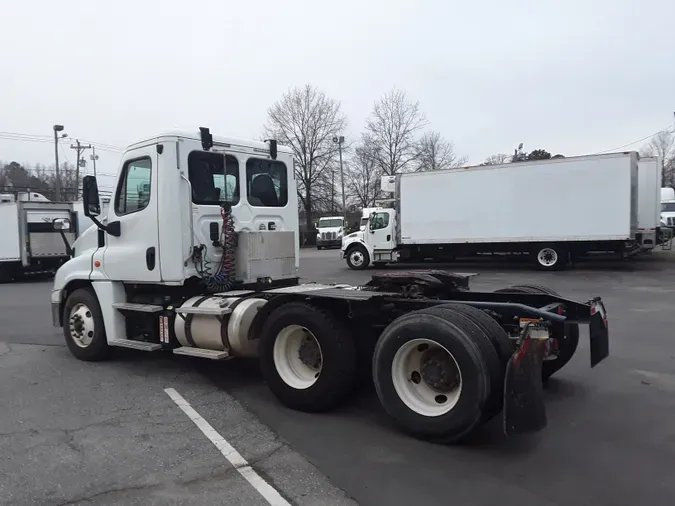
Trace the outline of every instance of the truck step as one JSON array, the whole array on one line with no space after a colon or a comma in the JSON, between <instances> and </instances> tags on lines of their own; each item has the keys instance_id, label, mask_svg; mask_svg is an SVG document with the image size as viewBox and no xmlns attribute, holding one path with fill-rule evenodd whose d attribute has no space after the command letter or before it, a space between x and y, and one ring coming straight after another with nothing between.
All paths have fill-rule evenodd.
<instances>
[{"instance_id":1,"label":"truck step","mask_svg":"<svg viewBox=\"0 0 675 506\"><path fill-rule=\"evenodd\" d=\"M227 351L221 351L197 348L193 347L180 347L174 349L173 352L174 354L198 357L202 358L206 358L216 360L221 360L226 359L231 357Z\"/></svg>"},{"instance_id":2,"label":"truck step","mask_svg":"<svg viewBox=\"0 0 675 506\"><path fill-rule=\"evenodd\" d=\"M228 307L200 307L180 307L175 309L175 313L188 315L190 314L195 315L202 315L221 316L232 313L232 310Z\"/></svg>"},{"instance_id":3,"label":"truck step","mask_svg":"<svg viewBox=\"0 0 675 506\"><path fill-rule=\"evenodd\" d=\"M125 310L137 312L152 313L161 312L164 308L160 305L143 304L135 303L121 302L111 304L114 308L120 310Z\"/></svg>"},{"instance_id":4,"label":"truck step","mask_svg":"<svg viewBox=\"0 0 675 506\"><path fill-rule=\"evenodd\" d=\"M161 344L155 343L149 343L140 341L136 341L127 339L115 339L108 342L109 346L121 347L150 352L159 350L162 348Z\"/></svg>"}]
</instances>

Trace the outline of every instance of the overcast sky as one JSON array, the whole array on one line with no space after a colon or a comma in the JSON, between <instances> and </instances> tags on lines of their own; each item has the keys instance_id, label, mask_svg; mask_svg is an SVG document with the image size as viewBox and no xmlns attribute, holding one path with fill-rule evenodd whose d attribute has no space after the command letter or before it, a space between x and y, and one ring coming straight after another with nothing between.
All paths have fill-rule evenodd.
<instances>
[{"instance_id":1,"label":"overcast sky","mask_svg":"<svg viewBox=\"0 0 675 506\"><path fill-rule=\"evenodd\" d=\"M590 153L622 146L672 124L675 98L675 0L422 1L379 0L305 1L150 1L0 0L0 132L50 136L53 123L62 123L70 136L121 147L163 129L209 126L214 134L257 138L266 119L266 109L291 86L312 83L340 102L349 120L348 136L358 136L375 100L396 86L418 101L434 129L455 143L457 152L476 164L495 152L510 152L522 141L527 151L538 148L567 155ZM0 161L54 163L53 144L0 140ZM100 150L99 173L116 172L119 154ZM63 152L71 162L76 158L66 141Z\"/></svg>"}]
</instances>

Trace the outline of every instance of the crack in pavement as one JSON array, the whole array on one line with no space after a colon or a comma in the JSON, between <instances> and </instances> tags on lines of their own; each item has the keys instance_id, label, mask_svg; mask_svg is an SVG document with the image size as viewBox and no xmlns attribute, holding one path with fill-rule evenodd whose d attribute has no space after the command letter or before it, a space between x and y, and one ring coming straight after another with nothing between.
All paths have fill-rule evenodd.
<instances>
[{"instance_id":1,"label":"crack in pavement","mask_svg":"<svg viewBox=\"0 0 675 506\"><path fill-rule=\"evenodd\" d=\"M169 482L157 482L145 484L134 484L126 486L111 488L75 498L68 499L64 502L60 502L55 506L70 506L90 501L104 497L111 494L149 490L163 490L168 489L172 486L189 486L206 482L216 479L226 478L230 475L238 473L240 468L248 466L252 467L273 456L288 445L280 443L277 447L244 466L231 466L226 460L223 464L227 468L218 470L214 472L207 472L188 479Z\"/></svg>"}]
</instances>

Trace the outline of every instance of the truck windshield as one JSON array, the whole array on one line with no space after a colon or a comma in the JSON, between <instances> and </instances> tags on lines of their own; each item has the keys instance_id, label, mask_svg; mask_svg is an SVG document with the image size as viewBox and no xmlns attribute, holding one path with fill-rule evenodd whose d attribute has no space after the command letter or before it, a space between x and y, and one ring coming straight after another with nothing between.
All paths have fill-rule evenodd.
<instances>
[{"instance_id":1,"label":"truck windshield","mask_svg":"<svg viewBox=\"0 0 675 506\"><path fill-rule=\"evenodd\" d=\"M661 211L664 212L675 212L675 202L668 202L666 203L662 203L661 206Z\"/></svg>"},{"instance_id":2,"label":"truck windshield","mask_svg":"<svg viewBox=\"0 0 675 506\"><path fill-rule=\"evenodd\" d=\"M343 224L342 219L320 219L319 222L319 228L336 227L341 227Z\"/></svg>"}]
</instances>

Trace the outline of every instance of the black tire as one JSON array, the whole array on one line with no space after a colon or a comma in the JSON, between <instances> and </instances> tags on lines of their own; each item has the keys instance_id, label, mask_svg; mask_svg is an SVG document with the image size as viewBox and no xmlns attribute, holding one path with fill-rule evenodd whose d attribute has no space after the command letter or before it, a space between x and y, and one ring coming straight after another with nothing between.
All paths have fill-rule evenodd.
<instances>
[{"instance_id":1,"label":"black tire","mask_svg":"<svg viewBox=\"0 0 675 506\"><path fill-rule=\"evenodd\" d=\"M487 335L497 354L505 370L507 363L515 349L508 335L497 321L482 310L465 304L455 303L448 303L436 307L445 308L450 308L456 312L470 317L483 331Z\"/></svg>"},{"instance_id":2,"label":"black tire","mask_svg":"<svg viewBox=\"0 0 675 506\"><path fill-rule=\"evenodd\" d=\"M553 360L544 360L542 368L542 377L545 381L569 362L575 353L579 342L579 328L578 324L572 323L566 323L562 326L558 325L553 325L551 331L552 338L557 340L559 352L557 358ZM531 294L542 293L560 297L558 293L546 286L534 284L528 284L524 285L516 285L495 291L502 293L529 293Z\"/></svg>"},{"instance_id":3,"label":"black tire","mask_svg":"<svg viewBox=\"0 0 675 506\"><path fill-rule=\"evenodd\" d=\"M507 363L502 361L489 332L476 320L474 312L463 310L466 306L459 304L444 304L445 305L422 309L416 312L435 315L445 318L465 332L476 342L485 361L490 379L490 392L480 420L484 422L495 416L501 410L503 403L503 384ZM498 324L497 326L508 342L508 337ZM482 315L491 318L481 311L477 310Z\"/></svg>"},{"instance_id":4,"label":"black tire","mask_svg":"<svg viewBox=\"0 0 675 506\"><path fill-rule=\"evenodd\" d=\"M291 302L278 307L268 317L261 330L260 355L260 364L263 376L270 389L283 404L293 409L308 412L319 412L328 410L342 403L352 390L356 379L357 364L355 343L349 330L336 318L328 312L310 304L301 302ZM277 369L274 356L274 346L280 332L289 325L299 325L311 332L321 348L322 364L320 374L314 384L304 389L294 388L283 380Z\"/></svg>"},{"instance_id":5,"label":"black tire","mask_svg":"<svg viewBox=\"0 0 675 506\"><path fill-rule=\"evenodd\" d=\"M419 438L446 443L458 441L467 435L481 423L484 409L490 395L491 385L490 369L481 350L480 340L473 337L465 330L467 318L448 310L435 310L433 315L427 310L412 312L400 317L390 324L379 337L373 356L373 378L377 394L383 407L396 423L405 431ZM446 349L453 357L459 368L462 380L460 393L456 403L450 411L436 416L429 416L421 414L408 407L399 396L394 385L392 369L394 359L398 350L407 343L421 336L434 341ZM489 350L494 352L488 343Z\"/></svg>"},{"instance_id":6,"label":"black tire","mask_svg":"<svg viewBox=\"0 0 675 506\"><path fill-rule=\"evenodd\" d=\"M322 246L318 246L317 244L317 250L322 250L323 249Z\"/></svg>"},{"instance_id":7,"label":"black tire","mask_svg":"<svg viewBox=\"0 0 675 506\"><path fill-rule=\"evenodd\" d=\"M68 347L71 353L77 358L84 361L100 361L106 359L110 354L110 347L108 346L104 323L98 299L92 289L88 288L82 288L74 291L69 295L64 305L63 312L63 332ZM89 310L89 316L84 315L93 321L94 328L90 343L85 347L77 344L71 332L71 310L79 304L83 304Z\"/></svg>"},{"instance_id":8,"label":"black tire","mask_svg":"<svg viewBox=\"0 0 675 506\"><path fill-rule=\"evenodd\" d=\"M349 248L346 254L347 263L350 268L354 270L362 270L367 269L370 264L370 258L368 252L365 247L360 245L356 245ZM363 259L361 264L355 263L356 258L352 258L352 255L356 252L360 253Z\"/></svg>"},{"instance_id":9,"label":"black tire","mask_svg":"<svg viewBox=\"0 0 675 506\"><path fill-rule=\"evenodd\" d=\"M558 244L544 244L534 248L531 253L533 257L534 263L539 270L548 271L564 270L569 263L570 259L569 252L562 246ZM544 258L554 258L558 260L553 263L546 263L546 261L542 260L542 254ZM550 254L546 254L547 251Z\"/></svg>"}]
</instances>

